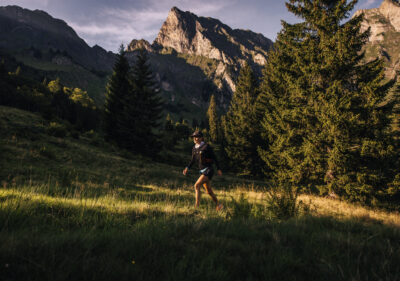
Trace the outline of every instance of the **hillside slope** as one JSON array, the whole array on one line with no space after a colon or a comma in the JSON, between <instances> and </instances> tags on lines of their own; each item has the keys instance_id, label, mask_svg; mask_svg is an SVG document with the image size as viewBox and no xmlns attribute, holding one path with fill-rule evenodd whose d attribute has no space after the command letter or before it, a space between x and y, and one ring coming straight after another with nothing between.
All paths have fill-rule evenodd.
<instances>
[{"instance_id":1,"label":"hillside slope","mask_svg":"<svg viewBox=\"0 0 400 281\"><path fill-rule=\"evenodd\" d=\"M51 49L55 51L58 50L68 56L74 63L82 66L89 70L106 71L111 71L114 61L114 55L98 46L93 47L89 47L84 40L79 37L74 30L63 21L52 17L44 11L37 10L33 11L16 6L4 6L0 8L0 48L16 51L32 48L41 52L47 52Z\"/></svg>"},{"instance_id":2,"label":"hillside slope","mask_svg":"<svg viewBox=\"0 0 400 281\"><path fill-rule=\"evenodd\" d=\"M312 200L309 210L304 209L300 216L287 220L280 219L268 210L268 196L263 186L256 182L247 182L231 177L216 178L213 182L217 195L225 206L224 212L216 212L210 199L204 198L199 209L193 209L193 184L196 174L186 178L181 175L181 168L150 161L111 147L91 133L76 136L56 137L48 121L37 115L16 109L0 106L0 240L0 275L5 280L200 280L338 280L398 280L400 276L400 214L371 210L334 200L306 196L300 197L304 204Z\"/></svg>"}]
</instances>

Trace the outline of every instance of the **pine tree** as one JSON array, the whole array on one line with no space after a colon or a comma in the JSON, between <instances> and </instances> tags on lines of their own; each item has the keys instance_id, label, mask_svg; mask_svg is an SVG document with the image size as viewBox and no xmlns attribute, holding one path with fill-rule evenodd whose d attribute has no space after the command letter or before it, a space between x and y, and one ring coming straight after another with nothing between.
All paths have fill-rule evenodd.
<instances>
[{"instance_id":1,"label":"pine tree","mask_svg":"<svg viewBox=\"0 0 400 281\"><path fill-rule=\"evenodd\" d=\"M158 153L161 147L159 140L160 135L157 132L161 124L160 120L162 116L163 106L162 100L159 96L159 90L157 82L155 80L154 75L150 67L147 54L145 50L140 50L137 56L137 59L132 70L133 78L132 83L137 93L137 104L140 105L138 109L140 117L140 124L138 127L138 133L142 139L141 143L144 154L153 155Z\"/></svg>"},{"instance_id":2,"label":"pine tree","mask_svg":"<svg viewBox=\"0 0 400 281\"><path fill-rule=\"evenodd\" d=\"M198 129L199 125L199 124L196 118L193 118L192 121L192 128L194 129Z\"/></svg>"},{"instance_id":3,"label":"pine tree","mask_svg":"<svg viewBox=\"0 0 400 281\"><path fill-rule=\"evenodd\" d=\"M164 126L164 130L167 132L172 132L174 130L174 126L173 121L169 113L168 113L166 118Z\"/></svg>"},{"instance_id":4,"label":"pine tree","mask_svg":"<svg viewBox=\"0 0 400 281\"><path fill-rule=\"evenodd\" d=\"M207 111L207 115L209 127L208 134L209 132L210 141L214 143L218 143L219 139L219 122L217 112L217 107L214 94L212 95L210 99L210 103Z\"/></svg>"},{"instance_id":5,"label":"pine tree","mask_svg":"<svg viewBox=\"0 0 400 281\"><path fill-rule=\"evenodd\" d=\"M226 145L225 143L224 147L227 155L231 163L231 169L235 169L239 173L245 175L261 175L262 162L257 152L257 148L260 144L260 128L255 105L258 94L258 82L250 66L247 63L240 71L235 93L233 95L229 109L223 119L223 125Z\"/></svg>"},{"instance_id":6,"label":"pine tree","mask_svg":"<svg viewBox=\"0 0 400 281\"><path fill-rule=\"evenodd\" d=\"M362 15L347 20L357 1L329 0L291 0L286 4L288 10L305 21L294 25L283 22L283 28L278 37L265 69L259 102L260 111L264 113L263 125L263 137L269 149L260 149L260 155L270 169L275 180L289 182L295 185L311 189L316 187L322 192L334 191L355 200L368 201L387 193L387 188L396 173L396 154L392 135L388 134L391 121L389 117L394 103L384 101L391 83L384 83L384 71L382 61L376 60L367 63L363 62L362 48L368 38L369 32L360 32Z\"/></svg>"},{"instance_id":7,"label":"pine tree","mask_svg":"<svg viewBox=\"0 0 400 281\"><path fill-rule=\"evenodd\" d=\"M129 64L125 56L124 47L122 44L117 56L112 75L107 85L104 110L103 126L106 140L115 141L118 145L123 141L126 134L121 133L120 125L122 116L127 115L124 111L126 108L126 102L133 94L129 75L130 69ZM133 130L127 134L134 134ZM122 123L126 123L123 120Z\"/></svg>"}]
</instances>

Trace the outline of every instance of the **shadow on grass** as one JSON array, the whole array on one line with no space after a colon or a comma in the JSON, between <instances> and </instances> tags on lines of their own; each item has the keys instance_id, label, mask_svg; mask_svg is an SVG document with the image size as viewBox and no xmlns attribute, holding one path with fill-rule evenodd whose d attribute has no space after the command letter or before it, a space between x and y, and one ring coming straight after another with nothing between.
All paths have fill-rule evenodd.
<instances>
[{"instance_id":1,"label":"shadow on grass","mask_svg":"<svg viewBox=\"0 0 400 281\"><path fill-rule=\"evenodd\" d=\"M26 231L1 230L0 235L4 245L0 248L0 274L7 280L65 280L69 279L86 280L274 280L398 280L400 276L400 234L398 229L377 225L367 225L354 221L341 221L331 218L305 217L281 222L253 220L228 220L216 217L204 219L190 216L177 218L161 218L142 221L129 228L124 225L115 225L108 229L93 228L84 230L76 229L46 231L41 228L26 227Z\"/></svg>"}]
</instances>

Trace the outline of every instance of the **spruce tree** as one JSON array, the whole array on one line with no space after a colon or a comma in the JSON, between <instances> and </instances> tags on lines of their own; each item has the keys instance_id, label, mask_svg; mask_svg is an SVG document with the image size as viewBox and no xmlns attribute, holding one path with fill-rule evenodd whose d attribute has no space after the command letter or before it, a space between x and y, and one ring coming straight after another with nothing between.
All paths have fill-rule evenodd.
<instances>
[{"instance_id":1,"label":"spruce tree","mask_svg":"<svg viewBox=\"0 0 400 281\"><path fill-rule=\"evenodd\" d=\"M210 103L207 111L207 115L209 126L209 132L208 130L210 141L214 143L218 143L219 139L219 122L217 112L217 107L215 97L213 94L210 99Z\"/></svg>"},{"instance_id":2,"label":"spruce tree","mask_svg":"<svg viewBox=\"0 0 400 281\"><path fill-rule=\"evenodd\" d=\"M114 141L118 144L122 143L127 134L134 134L133 129L126 133L121 132L120 123L127 123L121 119L127 115L125 111L126 103L133 95L132 86L129 75L130 69L129 64L125 56L124 46L121 44L116 60L113 71L106 88L106 92L104 108L103 128L106 140Z\"/></svg>"},{"instance_id":3,"label":"spruce tree","mask_svg":"<svg viewBox=\"0 0 400 281\"><path fill-rule=\"evenodd\" d=\"M137 99L136 103L140 105L138 109L140 121L137 129L141 140L142 151L146 154L150 155L154 155L158 153L161 147L159 139L160 137L158 131L161 124L160 120L161 120L163 108L163 103L159 95L159 88L149 64L149 60L145 50L140 50L137 56L137 58L132 70L133 78L132 83L137 94Z\"/></svg>"},{"instance_id":4,"label":"spruce tree","mask_svg":"<svg viewBox=\"0 0 400 281\"><path fill-rule=\"evenodd\" d=\"M224 146L226 153L231 163L230 168L243 175L261 175L262 162L258 154L257 149L260 143L260 128L255 105L258 94L258 82L250 66L247 64L242 67L239 74L235 92L232 98L229 109L223 119L224 139L226 143Z\"/></svg>"},{"instance_id":5,"label":"spruce tree","mask_svg":"<svg viewBox=\"0 0 400 281\"><path fill-rule=\"evenodd\" d=\"M379 59L364 63L362 48L369 36L369 31L359 32L363 15L348 19L351 11L358 1L326 0L291 0L286 4L288 10L305 21L292 25L285 22L265 68L258 108L264 113L263 123L263 137L269 149L260 149L260 155L270 169L275 180L289 182L297 186L312 189L316 187L322 192L333 191L353 199L367 202L376 198L382 198L387 195L388 187L393 180L396 173L396 151L389 127L391 123L390 116L394 103L384 101L392 82L385 83L383 63Z\"/></svg>"}]
</instances>

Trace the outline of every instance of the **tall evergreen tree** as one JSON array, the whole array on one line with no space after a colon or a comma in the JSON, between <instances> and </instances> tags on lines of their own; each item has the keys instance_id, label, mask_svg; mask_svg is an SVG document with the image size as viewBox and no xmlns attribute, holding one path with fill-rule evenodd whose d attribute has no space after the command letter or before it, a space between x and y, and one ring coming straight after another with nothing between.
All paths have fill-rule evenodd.
<instances>
[{"instance_id":1,"label":"tall evergreen tree","mask_svg":"<svg viewBox=\"0 0 400 281\"><path fill-rule=\"evenodd\" d=\"M260 155L272 172L273 178L307 188L317 187L322 192L333 191L361 201L367 201L385 194L396 173L396 153L392 135L389 134L390 116L394 103L384 101L391 83L384 83L384 71L382 62L378 59L364 64L362 48L369 36L369 32L359 32L363 15L348 19L350 12L358 1L328 0L291 0L286 4L288 10L305 21L294 25L283 22L283 28L278 37L265 69L259 102L264 113L263 125L263 136L269 149L260 149Z\"/></svg>"},{"instance_id":2,"label":"tall evergreen tree","mask_svg":"<svg viewBox=\"0 0 400 281\"><path fill-rule=\"evenodd\" d=\"M121 120L126 118L126 104L134 95L129 75L130 67L125 55L124 47L122 44L117 56L112 75L107 85L104 110L103 126L106 140L112 140L119 144L126 141L126 135L131 135L135 134L132 129L125 133L121 132L120 123L127 123Z\"/></svg>"},{"instance_id":3,"label":"tall evergreen tree","mask_svg":"<svg viewBox=\"0 0 400 281\"><path fill-rule=\"evenodd\" d=\"M213 94L210 99L210 103L207 111L207 115L209 126L209 132L208 130L210 141L214 143L218 143L219 139L219 122L217 112L217 107L215 97Z\"/></svg>"},{"instance_id":4,"label":"tall evergreen tree","mask_svg":"<svg viewBox=\"0 0 400 281\"><path fill-rule=\"evenodd\" d=\"M140 124L137 129L140 137L142 139L141 144L143 150L146 154L151 155L157 154L161 147L159 140L160 135L158 134L158 130L161 124L161 120L163 108L163 103L159 95L159 88L149 64L149 60L145 50L140 50L137 56L137 59L132 70L133 78L132 82L135 90L137 93L137 99L136 103L140 105L138 109L140 116Z\"/></svg>"},{"instance_id":5,"label":"tall evergreen tree","mask_svg":"<svg viewBox=\"0 0 400 281\"><path fill-rule=\"evenodd\" d=\"M233 95L228 112L223 119L223 125L226 145L225 143L224 147L227 155L231 163L231 168L244 175L257 175L261 174L262 161L257 152L257 148L260 144L260 123L257 117L256 106L256 101L258 94L258 82L250 66L247 63L240 71L235 93Z\"/></svg>"}]
</instances>

